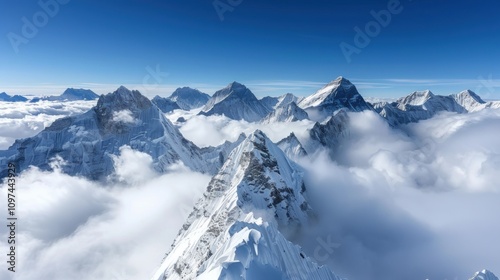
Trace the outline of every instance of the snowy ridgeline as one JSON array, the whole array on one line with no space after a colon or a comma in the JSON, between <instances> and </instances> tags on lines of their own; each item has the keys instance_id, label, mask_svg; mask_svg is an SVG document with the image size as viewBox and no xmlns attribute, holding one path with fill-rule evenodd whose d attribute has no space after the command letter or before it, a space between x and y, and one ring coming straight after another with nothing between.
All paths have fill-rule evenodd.
<instances>
[{"instance_id":1,"label":"snowy ridgeline","mask_svg":"<svg viewBox=\"0 0 500 280\"><path fill-rule=\"evenodd\" d=\"M340 279L327 268L319 266L301 252L300 248L292 243L280 232L280 228L298 232L310 223L310 216L315 215L304 197L306 190L302 177L302 170L287 158L285 154L261 132L257 131L244 140L232 153L217 175L213 177L202 200L198 202L157 273L153 279L314 279Z\"/></svg>"}]
</instances>

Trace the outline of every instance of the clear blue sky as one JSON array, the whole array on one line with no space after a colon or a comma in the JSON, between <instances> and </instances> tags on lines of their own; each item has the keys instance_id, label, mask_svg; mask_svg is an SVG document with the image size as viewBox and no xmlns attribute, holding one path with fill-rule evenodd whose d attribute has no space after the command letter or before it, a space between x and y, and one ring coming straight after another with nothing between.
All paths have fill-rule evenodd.
<instances>
[{"instance_id":1,"label":"clear blue sky","mask_svg":"<svg viewBox=\"0 0 500 280\"><path fill-rule=\"evenodd\" d=\"M246 84L260 96L291 92L301 95L312 93L324 84L341 75L353 81L365 96L400 96L415 90L430 89L439 94L448 94L469 88L488 98L500 98L500 0L461 1L401 0L397 14L392 14L390 22L372 37L370 42L347 60L339 46L343 42L355 46L355 26L363 30L374 19L370 11L386 10L391 1L323 0L220 0L219 3L242 3L223 13L224 21L219 16L212 0L70 0L44 22L43 9L36 0L0 1L1 34L0 45L0 91L11 93L38 93L52 91L57 94L66 86L94 88L98 93L105 93L113 87L122 84L139 89L144 84L154 92L162 92L166 95L176 86L195 86L212 94L214 90L235 80ZM23 36L23 17L41 26L30 39ZM13 48L13 33L26 39ZM157 67L161 74L155 79L151 74Z\"/></svg>"}]
</instances>

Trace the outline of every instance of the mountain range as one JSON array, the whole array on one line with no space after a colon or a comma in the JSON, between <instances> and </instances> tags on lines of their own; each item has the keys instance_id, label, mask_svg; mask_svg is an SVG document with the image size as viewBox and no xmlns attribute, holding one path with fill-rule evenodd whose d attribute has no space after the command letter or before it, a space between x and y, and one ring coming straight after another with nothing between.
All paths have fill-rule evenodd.
<instances>
[{"instance_id":1,"label":"mountain range","mask_svg":"<svg viewBox=\"0 0 500 280\"><path fill-rule=\"evenodd\" d=\"M449 112L462 114L490 108L500 108L500 102L486 102L470 90L455 95L440 96L428 91L415 92L394 102L367 103L348 79L339 77L312 95L302 99L289 94L276 98L264 98L260 100L244 85L234 81L211 97L191 88L179 88L169 98L155 97L152 101L137 91L121 87L115 91L99 97L96 106L83 114L59 119L34 137L17 140L8 150L0 151L0 179L7 176L6 166L12 161L21 172L32 166L45 170L53 170L57 164L64 173L81 176L94 180L114 180L114 162L124 146L151 155L155 172L164 173L173 163L180 163L192 170L213 176L202 198L195 206L154 276L153 280L174 279L342 279L326 266L319 266L313 257L307 256L293 240L311 225L318 213L308 203L308 187L303 179L305 171L293 161L324 148L334 155L342 139L348 137L351 123L349 112L372 110L394 127L427 119L441 112ZM174 110L190 110L200 108L199 116L223 115L231 119L264 124L279 122L289 122L309 119L316 122L300 141L294 133L275 144L259 129L248 135L241 134L235 142L226 141L220 146L200 148L185 138L178 129L166 118L165 113ZM471 279L499 280L491 272L484 270L477 273ZM67 101L71 96L93 96L85 91L68 89L63 95Z\"/></svg>"},{"instance_id":2,"label":"mountain range","mask_svg":"<svg viewBox=\"0 0 500 280\"><path fill-rule=\"evenodd\" d=\"M0 93L0 101L7 102L24 102L28 100L28 99L23 96L19 95L17 95L11 96L4 92Z\"/></svg>"},{"instance_id":3,"label":"mountain range","mask_svg":"<svg viewBox=\"0 0 500 280\"><path fill-rule=\"evenodd\" d=\"M156 96L152 99L153 103L159 107L164 113L169 113L176 109L189 110L200 108L206 104L210 98L209 95L198 90L187 87L181 87L183 88L178 88L167 98Z\"/></svg>"},{"instance_id":4,"label":"mountain range","mask_svg":"<svg viewBox=\"0 0 500 280\"><path fill-rule=\"evenodd\" d=\"M65 101L88 100L94 100L99 98L99 95L88 89L83 89L67 88L62 94L58 96L54 96L36 97L29 101L33 103L41 101Z\"/></svg>"}]
</instances>

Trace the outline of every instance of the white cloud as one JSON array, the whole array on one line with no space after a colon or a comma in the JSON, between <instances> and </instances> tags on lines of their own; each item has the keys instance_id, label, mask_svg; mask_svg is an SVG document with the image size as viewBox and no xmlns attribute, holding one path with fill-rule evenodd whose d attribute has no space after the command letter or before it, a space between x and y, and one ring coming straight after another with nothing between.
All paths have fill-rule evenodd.
<instances>
[{"instance_id":1,"label":"white cloud","mask_svg":"<svg viewBox=\"0 0 500 280\"><path fill-rule=\"evenodd\" d=\"M500 269L498 262L500 247L496 237L500 235L500 223L494 214L500 211L500 186L497 175L500 165L500 111L484 111L467 115L448 114L440 115L433 119L409 125L402 131L391 129L377 116L370 112L350 114L352 122L350 137L344 140L333 162L323 153L300 163L310 172L308 177L310 201L319 214L319 223L301 243L308 254L312 256L319 245L318 238L342 244L324 262L341 275L355 279L467 279L475 271L486 268L498 273Z\"/></svg>"},{"instance_id":2,"label":"white cloud","mask_svg":"<svg viewBox=\"0 0 500 280\"><path fill-rule=\"evenodd\" d=\"M4 102L0 102L0 149L6 149L13 144L16 139L31 137L42 131L46 127L50 126L55 120L59 118L83 113L87 111L95 105L96 101L87 101L59 102L44 101L36 103L20 102L16 103Z\"/></svg>"},{"instance_id":3,"label":"white cloud","mask_svg":"<svg viewBox=\"0 0 500 280\"><path fill-rule=\"evenodd\" d=\"M113 112L113 121L116 122L120 122L126 124L135 124L137 121L134 117L131 111L127 109L119 111L117 111Z\"/></svg>"},{"instance_id":4,"label":"white cloud","mask_svg":"<svg viewBox=\"0 0 500 280\"><path fill-rule=\"evenodd\" d=\"M249 123L245 121L239 121L230 119L224 116L209 116L195 115L196 111L186 113L177 109L174 113L165 115L172 121L181 126L180 130L184 137L201 147L212 146L216 146L221 144L225 141L235 141L242 132L248 135L252 133L257 129L261 130L273 141L278 141L288 136L293 132L300 138L306 137L307 129L313 127L314 123L308 120L290 123L275 123L267 124ZM184 117L187 121L184 123L176 123L176 120L180 117Z\"/></svg>"},{"instance_id":5,"label":"white cloud","mask_svg":"<svg viewBox=\"0 0 500 280\"><path fill-rule=\"evenodd\" d=\"M408 125L401 130L392 129L377 115L371 112L353 113L349 137L342 142L332 162L324 152L300 163L310 172L307 178L310 203L319 215L317 225L310 225L308 233L298 241L311 258L320 244L317 239L330 239L341 245L321 263L329 264L336 273L351 279L465 279L477 270L488 268L499 274L500 224L494 215L500 211L500 186L497 174L500 167L500 110L485 110L467 115L441 114L432 119ZM156 269L198 197L200 197L211 178L188 170L180 164L171 167L168 174L158 174L151 169L151 157L122 146L120 156L115 157L116 181L103 184L55 172L49 173L33 169L25 172L18 180L19 216L23 226L19 228L19 268L15 279L145 279ZM313 123L308 121L292 123L263 125L231 120L220 116L195 116L196 112L176 112L166 116L174 122L183 115L188 122L178 124L185 137L201 146L217 145L226 140L234 141L242 131L248 134L260 128L275 142L293 132L303 139ZM61 115L83 111L89 103L76 103L69 108L47 103L36 105L23 105L9 111L0 111L0 145L14 138L31 136ZM6 228L0 228L0 251L6 251ZM4 262L0 268L0 279L9 279ZM4 202L6 190L3 186L1 192ZM5 220L5 213L1 210L0 219Z\"/></svg>"},{"instance_id":6,"label":"white cloud","mask_svg":"<svg viewBox=\"0 0 500 280\"><path fill-rule=\"evenodd\" d=\"M18 214L18 265L15 279L22 280L40 279L44 280L89 279L147 279L154 273L188 215L196 200L200 198L210 179L209 177L180 167L170 169L169 173L161 175L155 173L148 164L148 156L123 147L116 163L117 173L122 175L122 181L115 183L96 183L81 178L69 176L56 171L51 173L32 169L23 173L17 180ZM0 251L6 252L6 231L3 226L1 230ZM3 261L0 273L0 279L11 279ZM6 189L4 185L1 190L1 200L6 200ZM2 220L7 219L3 210L0 215Z\"/></svg>"}]
</instances>

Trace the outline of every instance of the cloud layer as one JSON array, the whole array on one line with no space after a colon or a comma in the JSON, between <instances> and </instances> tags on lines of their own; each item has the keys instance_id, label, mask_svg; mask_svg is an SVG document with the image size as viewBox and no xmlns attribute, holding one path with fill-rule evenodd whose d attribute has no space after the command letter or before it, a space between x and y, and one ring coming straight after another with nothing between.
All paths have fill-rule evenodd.
<instances>
[{"instance_id":1,"label":"cloud layer","mask_svg":"<svg viewBox=\"0 0 500 280\"><path fill-rule=\"evenodd\" d=\"M196 115L197 109L189 112L177 110L170 114L166 115L171 121L180 126L181 133L189 140L201 147L214 146L220 145L227 140L232 142L236 140L241 133L248 135L259 129L263 131L271 140L277 142L288 136L293 132L300 138L306 137L307 129L313 127L314 123L308 120L290 123L275 123L269 124L249 123L245 121L239 121L230 119L224 116L208 116ZM185 123L178 123L176 122L181 116L187 120Z\"/></svg>"},{"instance_id":2,"label":"cloud layer","mask_svg":"<svg viewBox=\"0 0 500 280\"><path fill-rule=\"evenodd\" d=\"M320 153L312 159L304 159L301 163L309 172L308 180L311 204L319 213L319 222L300 243L312 257L318 251L322 257L328 251L320 240L341 244L319 261L328 265L343 276L353 279L467 279L473 272L485 268L499 272L500 247L496 236L500 236L500 223L494 214L500 211L500 185L496 175L500 167L500 111L485 111L468 115L442 114L433 119L409 125L400 131L390 128L382 119L372 112L350 114L352 121L350 137L344 140L333 162L325 153Z\"/></svg>"},{"instance_id":3,"label":"cloud layer","mask_svg":"<svg viewBox=\"0 0 500 280\"><path fill-rule=\"evenodd\" d=\"M66 116L84 113L97 103L94 101L89 101L57 102L44 101L36 103L20 102L15 104L8 102L0 102L0 150L7 149L17 139L30 137L35 135L51 124L57 119Z\"/></svg>"},{"instance_id":4,"label":"cloud layer","mask_svg":"<svg viewBox=\"0 0 500 280\"><path fill-rule=\"evenodd\" d=\"M195 203L201 196L210 179L208 176L192 172L180 165L173 166L169 172L163 175L157 174L151 167L152 159L147 155L132 150L128 147L123 147L115 162L119 181L113 183L101 184L63 174L58 171L50 173L32 169L25 172L18 178L17 185L19 228L17 233L18 239L18 266L15 279L23 280L38 279L147 279L154 273ZM2 252L6 251L6 231L2 227L0 246ZM3 262L0 274L0 279L12 279ZM1 188L2 200L6 199L6 187ZM1 219L6 220L5 215L2 210Z\"/></svg>"},{"instance_id":5,"label":"cloud layer","mask_svg":"<svg viewBox=\"0 0 500 280\"><path fill-rule=\"evenodd\" d=\"M399 130L391 128L376 114L371 112L351 113L350 137L344 139L332 160L325 151L298 162L307 170L308 194L311 205L318 212L318 221L309 227L305 235L296 240L308 255L329 266L338 274L349 279L467 279L475 271L487 268L499 274L500 224L495 215L500 212L500 185L497 174L500 167L500 110L486 110L464 115L445 113L428 120L406 126ZM31 168L18 178L19 214L19 269L15 279L147 279L156 269L197 199L208 184L210 177L189 171L181 165L172 166L167 174L157 174L151 167L151 157L122 146L120 156L115 158L116 173L110 182L101 184L55 172L50 173ZM240 133L250 133L260 128L274 141L279 141L293 131L303 140L314 123L307 121L294 123L263 125L231 120L218 116L195 116L195 112L175 112L167 116L174 122L181 116L188 120L177 124L185 137L200 146L218 145L226 140L235 141ZM64 106L55 103L25 104L21 108L0 110L0 141L12 142L14 138L31 136L62 115L74 114L88 110L94 104L74 102ZM6 251L6 230L0 229L0 251ZM4 263L0 267L0 279L10 279ZM5 201L5 185L1 190L1 199ZM336 243L334 248L325 247L328 242ZM5 211L0 211L0 219L5 220Z\"/></svg>"}]
</instances>

